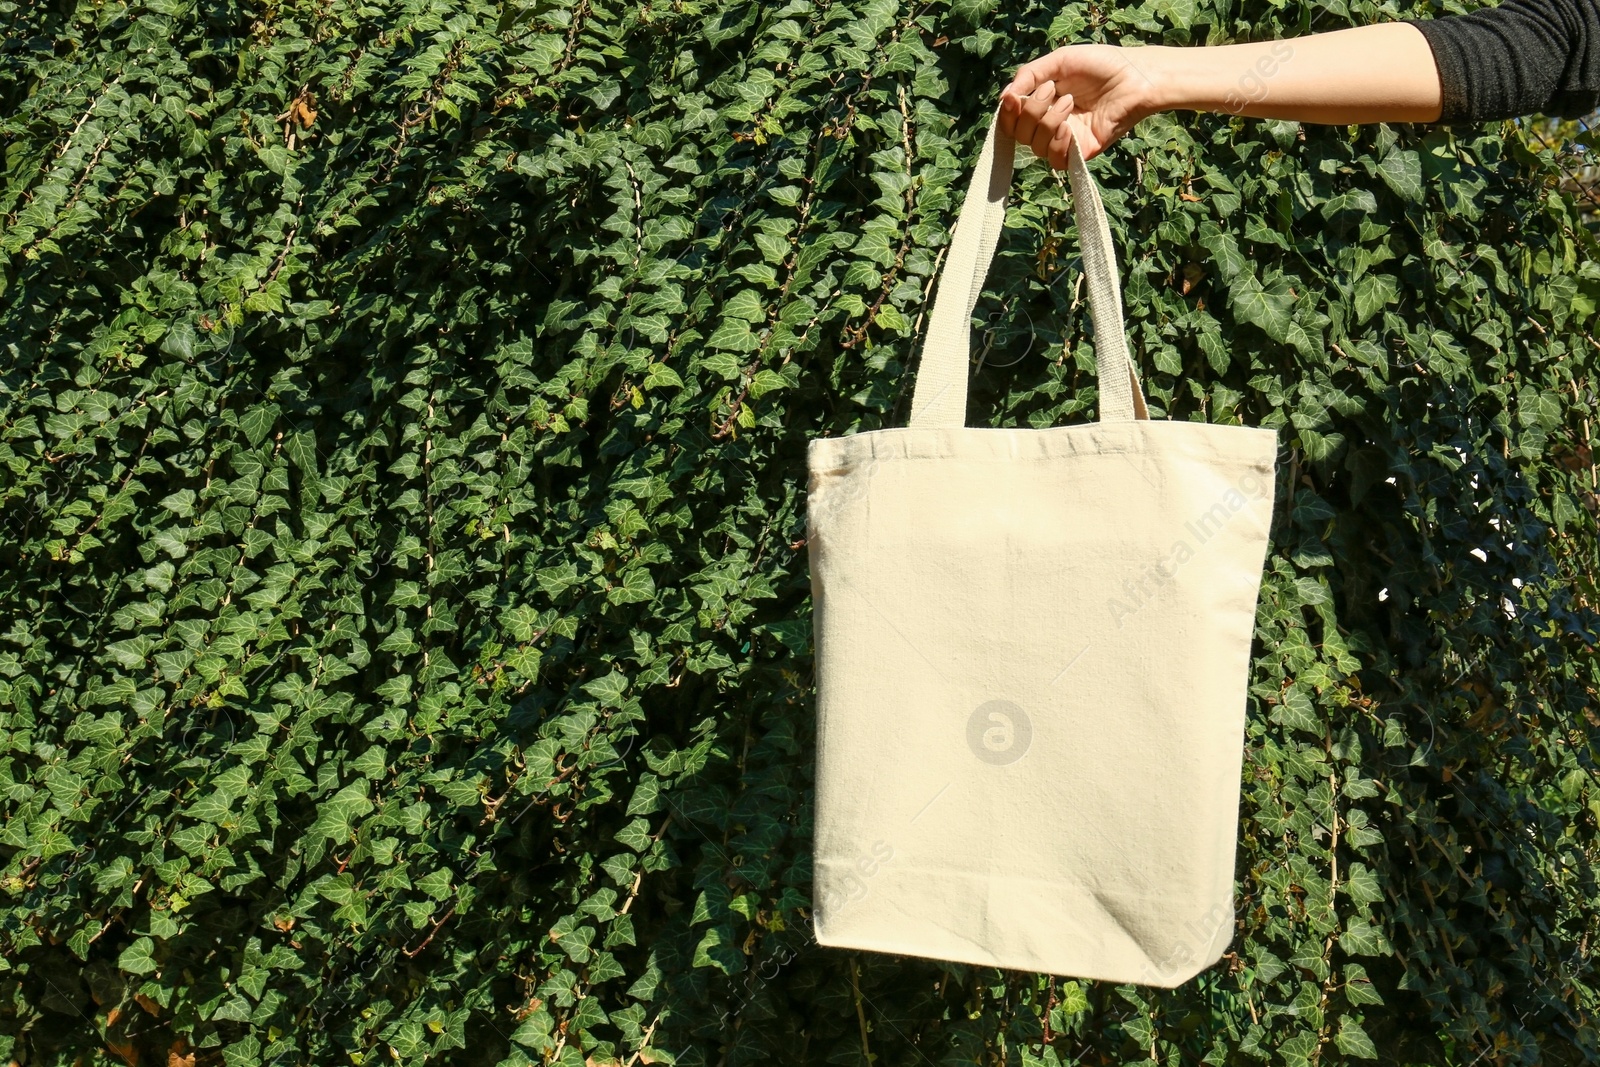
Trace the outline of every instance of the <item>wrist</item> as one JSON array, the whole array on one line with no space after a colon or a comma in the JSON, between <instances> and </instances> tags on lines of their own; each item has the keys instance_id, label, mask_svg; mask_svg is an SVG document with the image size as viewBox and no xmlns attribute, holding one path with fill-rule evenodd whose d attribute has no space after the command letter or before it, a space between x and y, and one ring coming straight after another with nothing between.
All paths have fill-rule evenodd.
<instances>
[{"instance_id":1,"label":"wrist","mask_svg":"<svg viewBox=\"0 0 1600 1067\"><path fill-rule=\"evenodd\" d=\"M1138 120L1161 111L1188 109L1196 107L1190 79L1184 69L1184 49L1158 45L1150 45L1124 49L1132 71L1131 75L1135 90L1134 118Z\"/></svg>"}]
</instances>

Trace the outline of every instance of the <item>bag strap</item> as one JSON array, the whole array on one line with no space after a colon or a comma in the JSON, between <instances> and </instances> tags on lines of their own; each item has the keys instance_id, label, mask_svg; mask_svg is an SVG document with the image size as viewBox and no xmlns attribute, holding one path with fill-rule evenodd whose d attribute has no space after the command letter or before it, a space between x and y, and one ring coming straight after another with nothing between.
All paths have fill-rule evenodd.
<instances>
[{"instance_id":1,"label":"bag strap","mask_svg":"<svg viewBox=\"0 0 1600 1067\"><path fill-rule=\"evenodd\" d=\"M964 427L970 359L971 320L1004 224L1005 206L1014 167L1015 139L999 133L999 113L992 120L957 222L937 290L915 388L909 422L910 426ZM1074 138L1068 153L1069 176L1094 328L1102 422L1149 419L1139 380L1128 353L1114 246L1099 191Z\"/></svg>"}]
</instances>

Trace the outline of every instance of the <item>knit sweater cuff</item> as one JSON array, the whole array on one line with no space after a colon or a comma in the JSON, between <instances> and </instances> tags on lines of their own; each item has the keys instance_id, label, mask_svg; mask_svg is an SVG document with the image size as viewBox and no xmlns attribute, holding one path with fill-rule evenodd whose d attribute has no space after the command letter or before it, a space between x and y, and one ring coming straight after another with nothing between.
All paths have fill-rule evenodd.
<instances>
[{"instance_id":1,"label":"knit sweater cuff","mask_svg":"<svg viewBox=\"0 0 1600 1067\"><path fill-rule=\"evenodd\" d=\"M1466 64L1458 41L1432 20L1402 20L1419 30L1429 45L1434 57L1440 81L1442 98L1442 111L1438 122L1443 123L1461 122L1469 116L1469 104L1466 89Z\"/></svg>"}]
</instances>

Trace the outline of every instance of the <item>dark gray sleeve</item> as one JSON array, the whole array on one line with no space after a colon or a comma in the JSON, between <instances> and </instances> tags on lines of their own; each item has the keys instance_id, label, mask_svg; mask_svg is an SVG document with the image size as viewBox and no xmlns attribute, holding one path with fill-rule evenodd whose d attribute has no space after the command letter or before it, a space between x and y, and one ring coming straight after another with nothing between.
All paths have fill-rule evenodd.
<instances>
[{"instance_id":1,"label":"dark gray sleeve","mask_svg":"<svg viewBox=\"0 0 1600 1067\"><path fill-rule=\"evenodd\" d=\"M1567 117L1584 116L1600 105L1600 0L1506 0L1498 6L1469 14L1429 20L1405 20L1421 30L1433 51L1441 79L1444 123L1477 123L1538 113Z\"/></svg>"}]
</instances>

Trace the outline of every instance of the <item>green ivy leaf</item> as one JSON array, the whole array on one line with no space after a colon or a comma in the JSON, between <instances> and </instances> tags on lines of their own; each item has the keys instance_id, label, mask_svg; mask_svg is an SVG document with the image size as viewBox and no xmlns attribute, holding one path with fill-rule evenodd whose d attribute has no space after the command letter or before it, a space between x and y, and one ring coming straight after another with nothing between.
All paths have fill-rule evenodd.
<instances>
[{"instance_id":1,"label":"green ivy leaf","mask_svg":"<svg viewBox=\"0 0 1600 1067\"><path fill-rule=\"evenodd\" d=\"M1383 900L1383 893L1373 872L1365 865L1358 862L1351 865L1346 877L1345 890L1355 902L1363 905Z\"/></svg>"},{"instance_id":2,"label":"green ivy leaf","mask_svg":"<svg viewBox=\"0 0 1600 1067\"><path fill-rule=\"evenodd\" d=\"M307 831L314 837L326 838L337 843L348 841L354 834L356 820L373 810L373 803L369 796L370 783L365 779L361 779L342 788L319 806L317 817Z\"/></svg>"},{"instance_id":3,"label":"green ivy leaf","mask_svg":"<svg viewBox=\"0 0 1600 1067\"><path fill-rule=\"evenodd\" d=\"M1275 278L1265 287L1252 275L1240 273L1230 289L1231 306L1239 320L1259 326L1272 340L1286 342L1292 321L1294 297L1285 278Z\"/></svg>"},{"instance_id":4,"label":"green ivy leaf","mask_svg":"<svg viewBox=\"0 0 1600 1067\"><path fill-rule=\"evenodd\" d=\"M1335 1043L1340 1051L1347 1055L1365 1059L1378 1059L1378 1054L1374 1044L1356 1019L1350 1016L1343 1016L1340 1020L1339 1029L1335 1036Z\"/></svg>"},{"instance_id":5,"label":"green ivy leaf","mask_svg":"<svg viewBox=\"0 0 1600 1067\"><path fill-rule=\"evenodd\" d=\"M1395 194L1408 201L1419 202L1423 201L1422 167L1420 153L1401 149L1397 146L1392 148L1383 157L1377 168L1378 175Z\"/></svg>"},{"instance_id":6,"label":"green ivy leaf","mask_svg":"<svg viewBox=\"0 0 1600 1067\"><path fill-rule=\"evenodd\" d=\"M125 948L118 957L117 966L123 972L136 975L144 975L156 972L159 967L154 955L154 943L150 937L139 937Z\"/></svg>"},{"instance_id":7,"label":"green ivy leaf","mask_svg":"<svg viewBox=\"0 0 1600 1067\"><path fill-rule=\"evenodd\" d=\"M1399 286L1397 280L1388 275L1370 273L1362 276L1356 283L1354 291L1354 302L1355 320L1356 324L1364 324L1387 305L1396 301L1399 295Z\"/></svg>"},{"instance_id":8,"label":"green ivy leaf","mask_svg":"<svg viewBox=\"0 0 1600 1067\"><path fill-rule=\"evenodd\" d=\"M1386 955L1390 953L1391 947L1381 931L1375 926L1365 920L1351 919L1339 941L1340 945L1348 953L1359 955Z\"/></svg>"},{"instance_id":9,"label":"green ivy leaf","mask_svg":"<svg viewBox=\"0 0 1600 1067\"><path fill-rule=\"evenodd\" d=\"M1299 685L1290 687L1283 695L1282 702L1273 711L1271 717L1273 721L1297 730L1319 736L1324 732L1323 724L1305 688Z\"/></svg>"},{"instance_id":10,"label":"green ivy leaf","mask_svg":"<svg viewBox=\"0 0 1600 1067\"><path fill-rule=\"evenodd\" d=\"M648 821L642 817L633 819L615 835L614 839L636 852L642 852L648 849L651 843L651 837Z\"/></svg>"},{"instance_id":11,"label":"green ivy leaf","mask_svg":"<svg viewBox=\"0 0 1600 1067\"><path fill-rule=\"evenodd\" d=\"M597 699L602 707L621 707L628 685L628 677L619 671L613 671L607 674L584 683L582 687L584 691Z\"/></svg>"},{"instance_id":12,"label":"green ivy leaf","mask_svg":"<svg viewBox=\"0 0 1600 1067\"><path fill-rule=\"evenodd\" d=\"M247 409L240 417L240 426L251 446L260 446L273 429L281 412L277 404L262 404Z\"/></svg>"}]
</instances>

